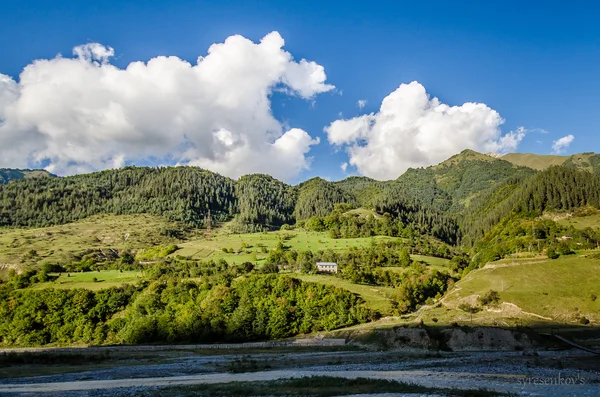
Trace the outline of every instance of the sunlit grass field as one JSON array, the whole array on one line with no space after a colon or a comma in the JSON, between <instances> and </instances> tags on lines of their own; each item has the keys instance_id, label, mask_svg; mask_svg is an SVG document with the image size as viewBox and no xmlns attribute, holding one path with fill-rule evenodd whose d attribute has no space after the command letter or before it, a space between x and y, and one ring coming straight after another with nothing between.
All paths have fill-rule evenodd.
<instances>
[{"instance_id":1,"label":"sunlit grass field","mask_svg":"<svg viewBox=\"0 0 600 397\"><path fill-rule=\"evenodd\" d=\"M332 275L293 274L292 276L306 282L312 282L321 284L330 285L347 290L361 297L365 302L367 307L371 309L376 310L385 315L390 314L393 308L391 298L394 293L394 288L388 287L354 284L350 281L339 278Z\"/></svg>"},{"instance_id":2,"label":"sunlit grass field","mask_svg":"<svg viewBox=\"0 0 600 397\"><path fill-rule=\"evenodd\" d=\"M92 290L99 290L105 288L115 287L140 281L144 275L139 271L104 270L99 272L97 271L77 273L62 273L56 280L49 282L35 284L30 288L35 289L54 288L61 289L69 289L82 288Z\"/></svg>"},{"instance_id":3,"label":"sunlit grass field","mask_svg":"<svg viewBox=\"0 0 600 397\"><path fill-rule=\"evenodd\" d=\"M335 250L343 250L353 247L364 247L370 245L372 241L376 242L390 240L397 240L397 238L379 236L368 238L331 239L327 233L296 230L245 234L233 234L217 233L209 238L203 238L179 244L180 249L171 255L179 255L196 259L215 260L224 259L229 262L241 263L247 261L260 263L267 255L268 251L276 248L280 241L289 249L301 251L309 250L314 251L330 249ZM232 253L224 252L223 249L227 250L232 249Z\"/></svg>"},{"instance_id":4,"label":"sunlit grass field","mask_svg":"<svg viewBox=\"0 0 600 397\"><path fill-rule=\"evenodd\" d=\"M126 249L139 249L165 243L172 240L159 234L163 226L177 229L179 226L162 218L143 214L136 215L101 215L92 217L73 223L42 228L0 228L0 264L10 264L19 265L24 263L63 262L69 261L71 253L79 253L88 249L103 248ZM34 256L28 255L31 251L35 252Z\"/></svg>"},{"instance_id":5,"label":"sunlit grass field","mask_svg":"<svg viewBox=\"0 0 600 397\"><path fill-rule=\"evenodd\" d=\"M519 263L497 267L490 267L472 271L462 280L458 282L453 290L446 296L445 301L449 304L455 306L463 299L484 294L490 290L494 290L499 292L501 302L506 302L514 304L524 311L561 321L575 321L578 315L586 317L596 323L600 321L600 300L593 297L600 296L600 260L583 258L576 255L571 255L552 260L536 261L532 263Z\"/></svg>"}]
</instances>

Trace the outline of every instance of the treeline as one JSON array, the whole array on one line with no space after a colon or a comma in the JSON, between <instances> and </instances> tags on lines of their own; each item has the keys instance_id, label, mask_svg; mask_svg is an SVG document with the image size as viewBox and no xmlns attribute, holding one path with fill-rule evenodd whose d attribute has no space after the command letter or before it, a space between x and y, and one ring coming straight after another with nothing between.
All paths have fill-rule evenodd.
<instances>
[{"instance_id":1,"label":"treeline","mask_svg":"<svg viewBox=\"0 0 600 397\"><path fill-rule=\"evenodd\" d=\"M565 226L546 218L533 218L515 215L515 216L505 218L490 230L477 244L475 248L476 254L470 268L476 268L488 262L498 260L514 254L520 254L529 253L533 255L547 254L552 260L562 255L570 255L575 254L575 250L592 249L600 247L600 230L591 228L577 229L571 226ZM589 210L597 212L594 208Z\"/></svg>"},{"instance_id":2,"label":"treeline","mask_svg":"<svg viewBox=\"0 0 600 397\"><path fill-rule=\"evenodd\" d=\"M213 284L206 282L179 281L172 279L161 279L148 285L128 286L104 289L99 291L47 289L39 290L15 290L6 285L0 287L0 340L6 346L39 346L51 344L91 343L95 344L120 343L134 344L145 343L202 343L222 341L244 341L283 338L298 334L338 328L372 320L374 315L363 306L361 300L349 292L335 287L303 282L286 276L268 275L254 275L238 279L232 284Z\"/></svg>"},{"instance_id":3,"label":"treeline","mask_svg":"<svg viewBox=\"0 0 600 397\"><path fill-rule=\"evenodd\" d=\"M374 206L377 212L382 214L386 213L391 214L393 218L397 219L405 225L410 225L417 233L431 235L441 240L450 244L455 244L460 237L460 231L457 222L453 217L431 207L424 205L417 199L406 195L400 186L392 186L386 187L380 195L378 195L374 202Z\"/></svg>"}]
</instances>

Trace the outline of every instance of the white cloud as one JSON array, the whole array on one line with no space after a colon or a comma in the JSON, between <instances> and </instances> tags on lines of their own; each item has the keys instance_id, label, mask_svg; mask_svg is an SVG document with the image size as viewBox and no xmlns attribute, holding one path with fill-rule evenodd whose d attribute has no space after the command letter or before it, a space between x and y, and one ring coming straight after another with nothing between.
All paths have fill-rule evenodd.
<instances>
[{"instance_id":1,"label":"white cloud","mask_svg":"<svg viewBox=\"0 0 600 397\"><path fill-rule=\"evenodd\" d=\"M563 137L558 139L558 140L553 141L553 147L552 145L553 151L556 155L557 154L564 152L570 145L574 140L574 136L570 134L568 135Z\"/></svg>"},{"instance_id":2,"label":"white cloud","mask_svg":"<svg viewBox=\"0 0 600 397\"><path fill-rule=\"evenodd\" d=\"M115 50L97 43L75 47L74 58L57 57L53 59L34 61L23 70L17 82L0 73L0 166L34 166L48 161L48 169L61 175L121 166L125 163L153 159L159 162L173 162L203 166L233 177L252 172L263 172L288 181L311 164L307 154L319 139L312 139L307 132L294 128L288 129L272 116L270 97L271 91L278 90L310 100L317 94L333 90L333 86L325 83L326 75L322 66L307 60L294 61L291 54L282 49L285 40L276 32L271 32L257 44L239 35L229 37L222 43L212 45L205 57L199 57L194 65L176 57L159 56L147 62L133 62L123 70L109 63Z\"/></svg>"},{"instance_id":3,"label":"white cloud","mask_svg":"<svg viewBox=\"0 0 600 397\"><path fill-rule=\"evenodd\" d=\"M496 111L481 103L466 103L460 106L450 106L442 103L436 98L430 98L422 85L417 82L403 84L383 100L379 112L364 115L350 119L336 120L324 129L330 143L346 148L349 156L349 164L355 166L361 174L378 179L395 179L410 167L427 166L438 163L467 148L483 152L503 153L514 151L528 131L523 127L503 135L500 128L504 121Z\"/></svg>"},{"instance_id":4,"label":"white cloud","mask_svg":"<svg viewBox=\"0 0 600 397\"><path fill-rule=\"evenodd\" d=\"M340 168L341 168L343 172L346 172L348 165L348 164L349 163L345 162L341 164Z\"/></svg>"},{"instance_id":5,"label":"white cloud","mask_svg":"<svg viewBox=\"0 0 600 397\"><path fill-rule=\"evenodd\" d=\"M362 110L366 105L368 101L363 99L357 101L357 106Z\"/></svg>"}]
</instances>

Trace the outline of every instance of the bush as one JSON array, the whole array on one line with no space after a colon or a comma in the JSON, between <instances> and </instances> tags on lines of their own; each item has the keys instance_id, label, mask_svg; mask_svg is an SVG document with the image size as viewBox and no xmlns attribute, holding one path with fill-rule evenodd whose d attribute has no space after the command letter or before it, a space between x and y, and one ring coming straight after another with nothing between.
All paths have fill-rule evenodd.
<instances>
[{"instance_id":1,"label":"bush","mask_svg":"<svg viewBox=\"0 0 600 397\"><path fill-rule=\"evenodd\" d=\"M583 316L579 319L579 323L583 325L588 325L590 322L590 320L584 316Z\"/></svg>"},{"instance_id":2,"label":"bush","mask_svg":"<svg viewBox=\"0 0 600 397\"><path fill-rule=\"evenodd\" d=\"M461 310L472 314L476 313L480 311L480 308L471 305L466 303L462 303L457 307Z\"/></svg>"},{"instance_id":3,"label":"bush","mask_svg":"<svg viewBox=\"0 0 600 397\"><path fill-rule=\"evenodd\" d=\"M484 306L489 305L490 305L494 306L498 304L500 299L497 291L491 290L490 290L484 295L479 297L478 300L480 304Z\"/></svg>"},{"instance_id":4,"label":"bush","mask_svg":"<svg viewBox=\"0 0 600 397\"><path fill-rule=\"evenodd\" d=\"M556 250L554 247L549 247L547 250L547 255L549 259L557 259L560 255Z\"/></svg>"}]
</instances>

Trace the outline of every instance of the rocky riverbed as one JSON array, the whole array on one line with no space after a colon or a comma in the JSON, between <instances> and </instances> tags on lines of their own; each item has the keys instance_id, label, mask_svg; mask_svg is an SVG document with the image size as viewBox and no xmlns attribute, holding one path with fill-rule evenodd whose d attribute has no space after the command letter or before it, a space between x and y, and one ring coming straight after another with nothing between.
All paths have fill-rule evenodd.
<instances>
[{"instance_id":1,"label":"rocky riverbed","mask_svg":"<svg viewBox=\"0 0 600 397\"><path fill-rule=\"evenodd\" d=\"M459 353L332 351L306 351L280 350L235 354L224 352L207 353L194 351L173 353L167 351L141 357L125 357L117 355L99 363L68 366L58 363L44 366L45 375L36 375L36 364L25 364L11 368L10 376L0 380L0 395L11 395L90 396L136 395L164 390L178 386L239 382L262 382L281 379L316 376L385 379L401 381L433 388L456 389L485 389L525 396L600 396L600 358L587 353L569 350L565 351L479 352Z\"/></svg>"}]
</instances>

